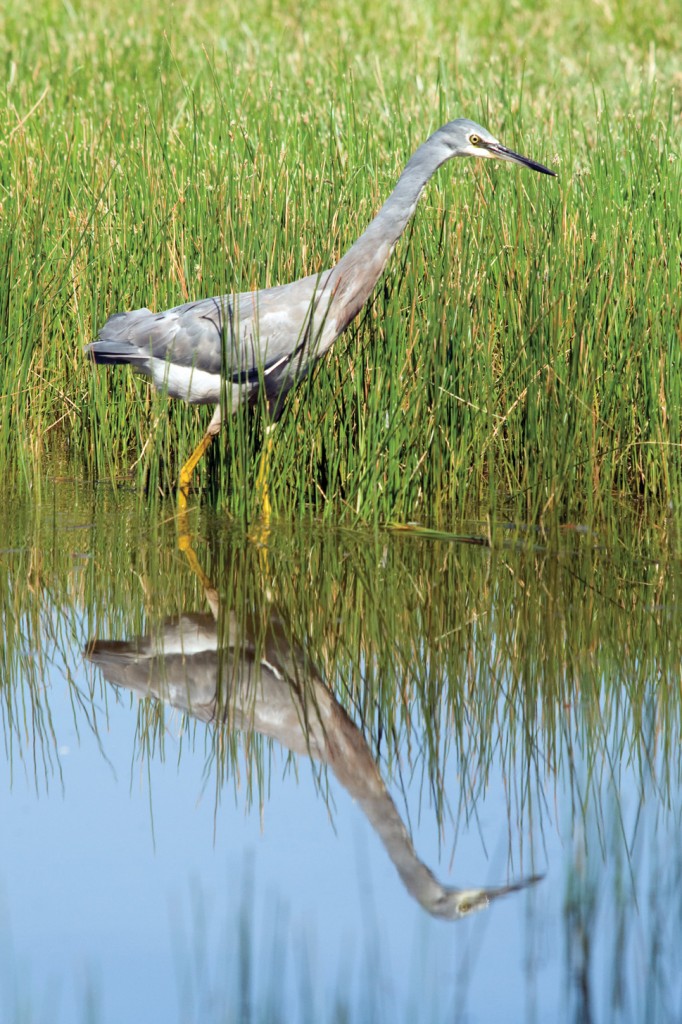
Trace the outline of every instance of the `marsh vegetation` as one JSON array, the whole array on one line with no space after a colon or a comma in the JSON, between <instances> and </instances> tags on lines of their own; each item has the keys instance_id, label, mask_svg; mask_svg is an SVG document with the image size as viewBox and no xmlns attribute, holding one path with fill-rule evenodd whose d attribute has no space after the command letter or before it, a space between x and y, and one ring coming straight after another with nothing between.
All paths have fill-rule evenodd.
<instances>
[{"instance_id":1,"label":"marsh vegetation","mask_svg":"<svg viewBox=\"0 0 682 1024\"><path fill-rule=\"evenodd\" d=\"M431 131L453 116L471 115L511 146L548 163L560 176L556 183L501 166L448 165L434 180L370 305L288 405L273 456L272 499L279 515L375 523L416 519L438 525L481 508L526 520L556 513L562 520L596 518L624 499L678 512L682 495L680 205L682 185L674 6L662 0L650 8L546 11L522 4L509 21L494 2L466 11L424 7L392 13L347 4L278 10L256 3L245 18L234 5L123 5L115 17L88 0L73 7L42 0L37 5L5 4L2 39L5 96L0 153L0 314L4 351L0 372L0 467L30 483L45 452L67 450L78 474L135 486L143 498L172 492L178 468L195 445L211 414L153 395L147 383L126 371L95 373L81 351L111 312L142 306L160 310L192 298L282 283L329 266L341 256L379 208L412 151ZM214 502L238 518L249 516L261 423L243 414L229 424L201 479Z\"/></svg>"}]
</instances>

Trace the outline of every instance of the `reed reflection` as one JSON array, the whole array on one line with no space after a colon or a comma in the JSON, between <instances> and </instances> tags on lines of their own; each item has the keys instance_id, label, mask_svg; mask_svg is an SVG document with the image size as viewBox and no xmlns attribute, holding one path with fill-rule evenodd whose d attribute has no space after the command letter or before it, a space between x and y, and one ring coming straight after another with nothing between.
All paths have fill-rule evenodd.
<instances>
[{"instance_id":1,"label":"reed reflection","mask_svg":"<svg viewBox=\"0 0 682 1024\"><path fill-rule=\"evenodd\" d=\"M432 916L454 920L487 907L499 897L525 888L541 879L537 874L497 887L458 888L443 886L418 856L407 829L388 790L364 735L336 698L307 652L306 637L295 636L290 616L285 616L273 597L267 554L262 547L240 564L253 576L240 595L250 594L250 599L231 601L229 580L217 588L204 572L186 534L181 535L181 547L201 584L210 612L186 613L164 621L159 629L129 641L94 640L85 653L110 684L165 703L217 729L215 741L227 747L225 734L259 735L275 740L293 754L310 758L329 768L351 797L357 802L384 846L409 894Z\"/></svg>"}]
</instances>

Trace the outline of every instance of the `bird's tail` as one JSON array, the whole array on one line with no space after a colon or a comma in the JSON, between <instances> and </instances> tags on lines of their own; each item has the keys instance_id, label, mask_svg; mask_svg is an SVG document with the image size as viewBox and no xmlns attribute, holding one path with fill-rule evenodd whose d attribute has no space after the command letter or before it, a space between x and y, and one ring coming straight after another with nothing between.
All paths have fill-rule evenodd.
<instances>
[{"instance_id":1,"label":"bird's tail","mask_svg":"<svg viewBox=\"0 0 682 1024\"><path fill-rule=\"evenodd\" d=\"M96 339L85 347L84 351L98 364L133 364L139 371L144 371L149 361L149 352L140 347L133 339L139 333L140 321L152 315L148 309L141 309L128 313L119 313L111 315L100 330Z\"/></svg>"}]
</instances>

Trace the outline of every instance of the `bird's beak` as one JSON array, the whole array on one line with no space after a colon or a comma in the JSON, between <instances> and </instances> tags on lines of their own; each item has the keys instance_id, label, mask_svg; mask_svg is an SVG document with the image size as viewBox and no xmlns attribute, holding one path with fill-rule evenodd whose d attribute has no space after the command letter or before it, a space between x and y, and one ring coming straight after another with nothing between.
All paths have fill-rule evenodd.
<instances>
[{"instance_id":1,"label":"bird's beak","mask_svg":"<svg viewBox=\"0 0 682 1024\"><path fill-rule=\"evenodd\" d=\"M521 155L509 149L500 143L497 142L493 143L487 143L486 147L492 155L504 160L520 164L538 172L551 176L556 176L556 173L539 163Z\"/></svg>"}]
</instances>

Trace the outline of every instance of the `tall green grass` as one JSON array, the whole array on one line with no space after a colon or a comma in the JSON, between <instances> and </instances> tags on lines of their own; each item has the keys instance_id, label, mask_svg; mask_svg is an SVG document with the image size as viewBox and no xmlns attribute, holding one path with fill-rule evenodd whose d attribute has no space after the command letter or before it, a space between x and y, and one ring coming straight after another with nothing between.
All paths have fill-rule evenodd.
<instances>
[{"instance_id":1,"label":"tall green grass","mask_svg":"<svg viewBox=\"0 0 682 1024\"><path fill-rule=\"evenodd\" d=\"M550 164L560 174L557 182L507 167L448 165L431 184L370 305L288 404L272 454L272 502L281 516L316 514L375 522L414 519L443 523L481 506L523 517L599 518L622 499L643 501L655 514L682 509L680 394L682 179L676 4L562 5L560 14L525 3L511 14L494 2L443 12L440 5L249 5L120 5L115 16L88 0L74 5L42 0L30 8L9 1L0 14L0 332L0 469L33 484L46 452L67 449L79 473L135 486L144 501L172 492L178 469L202 434L211 413L170 402L124 368L96 372L81 351L111 312L145 305L158 310L187 299L284 282L332 264L364 228L390 190L410 152L445 119L464 114L480 120L509 145ZM262 422L243 414L230 421L196 480L217 503L241 519L251 516Z\"/></svg>"}]
</instances>

